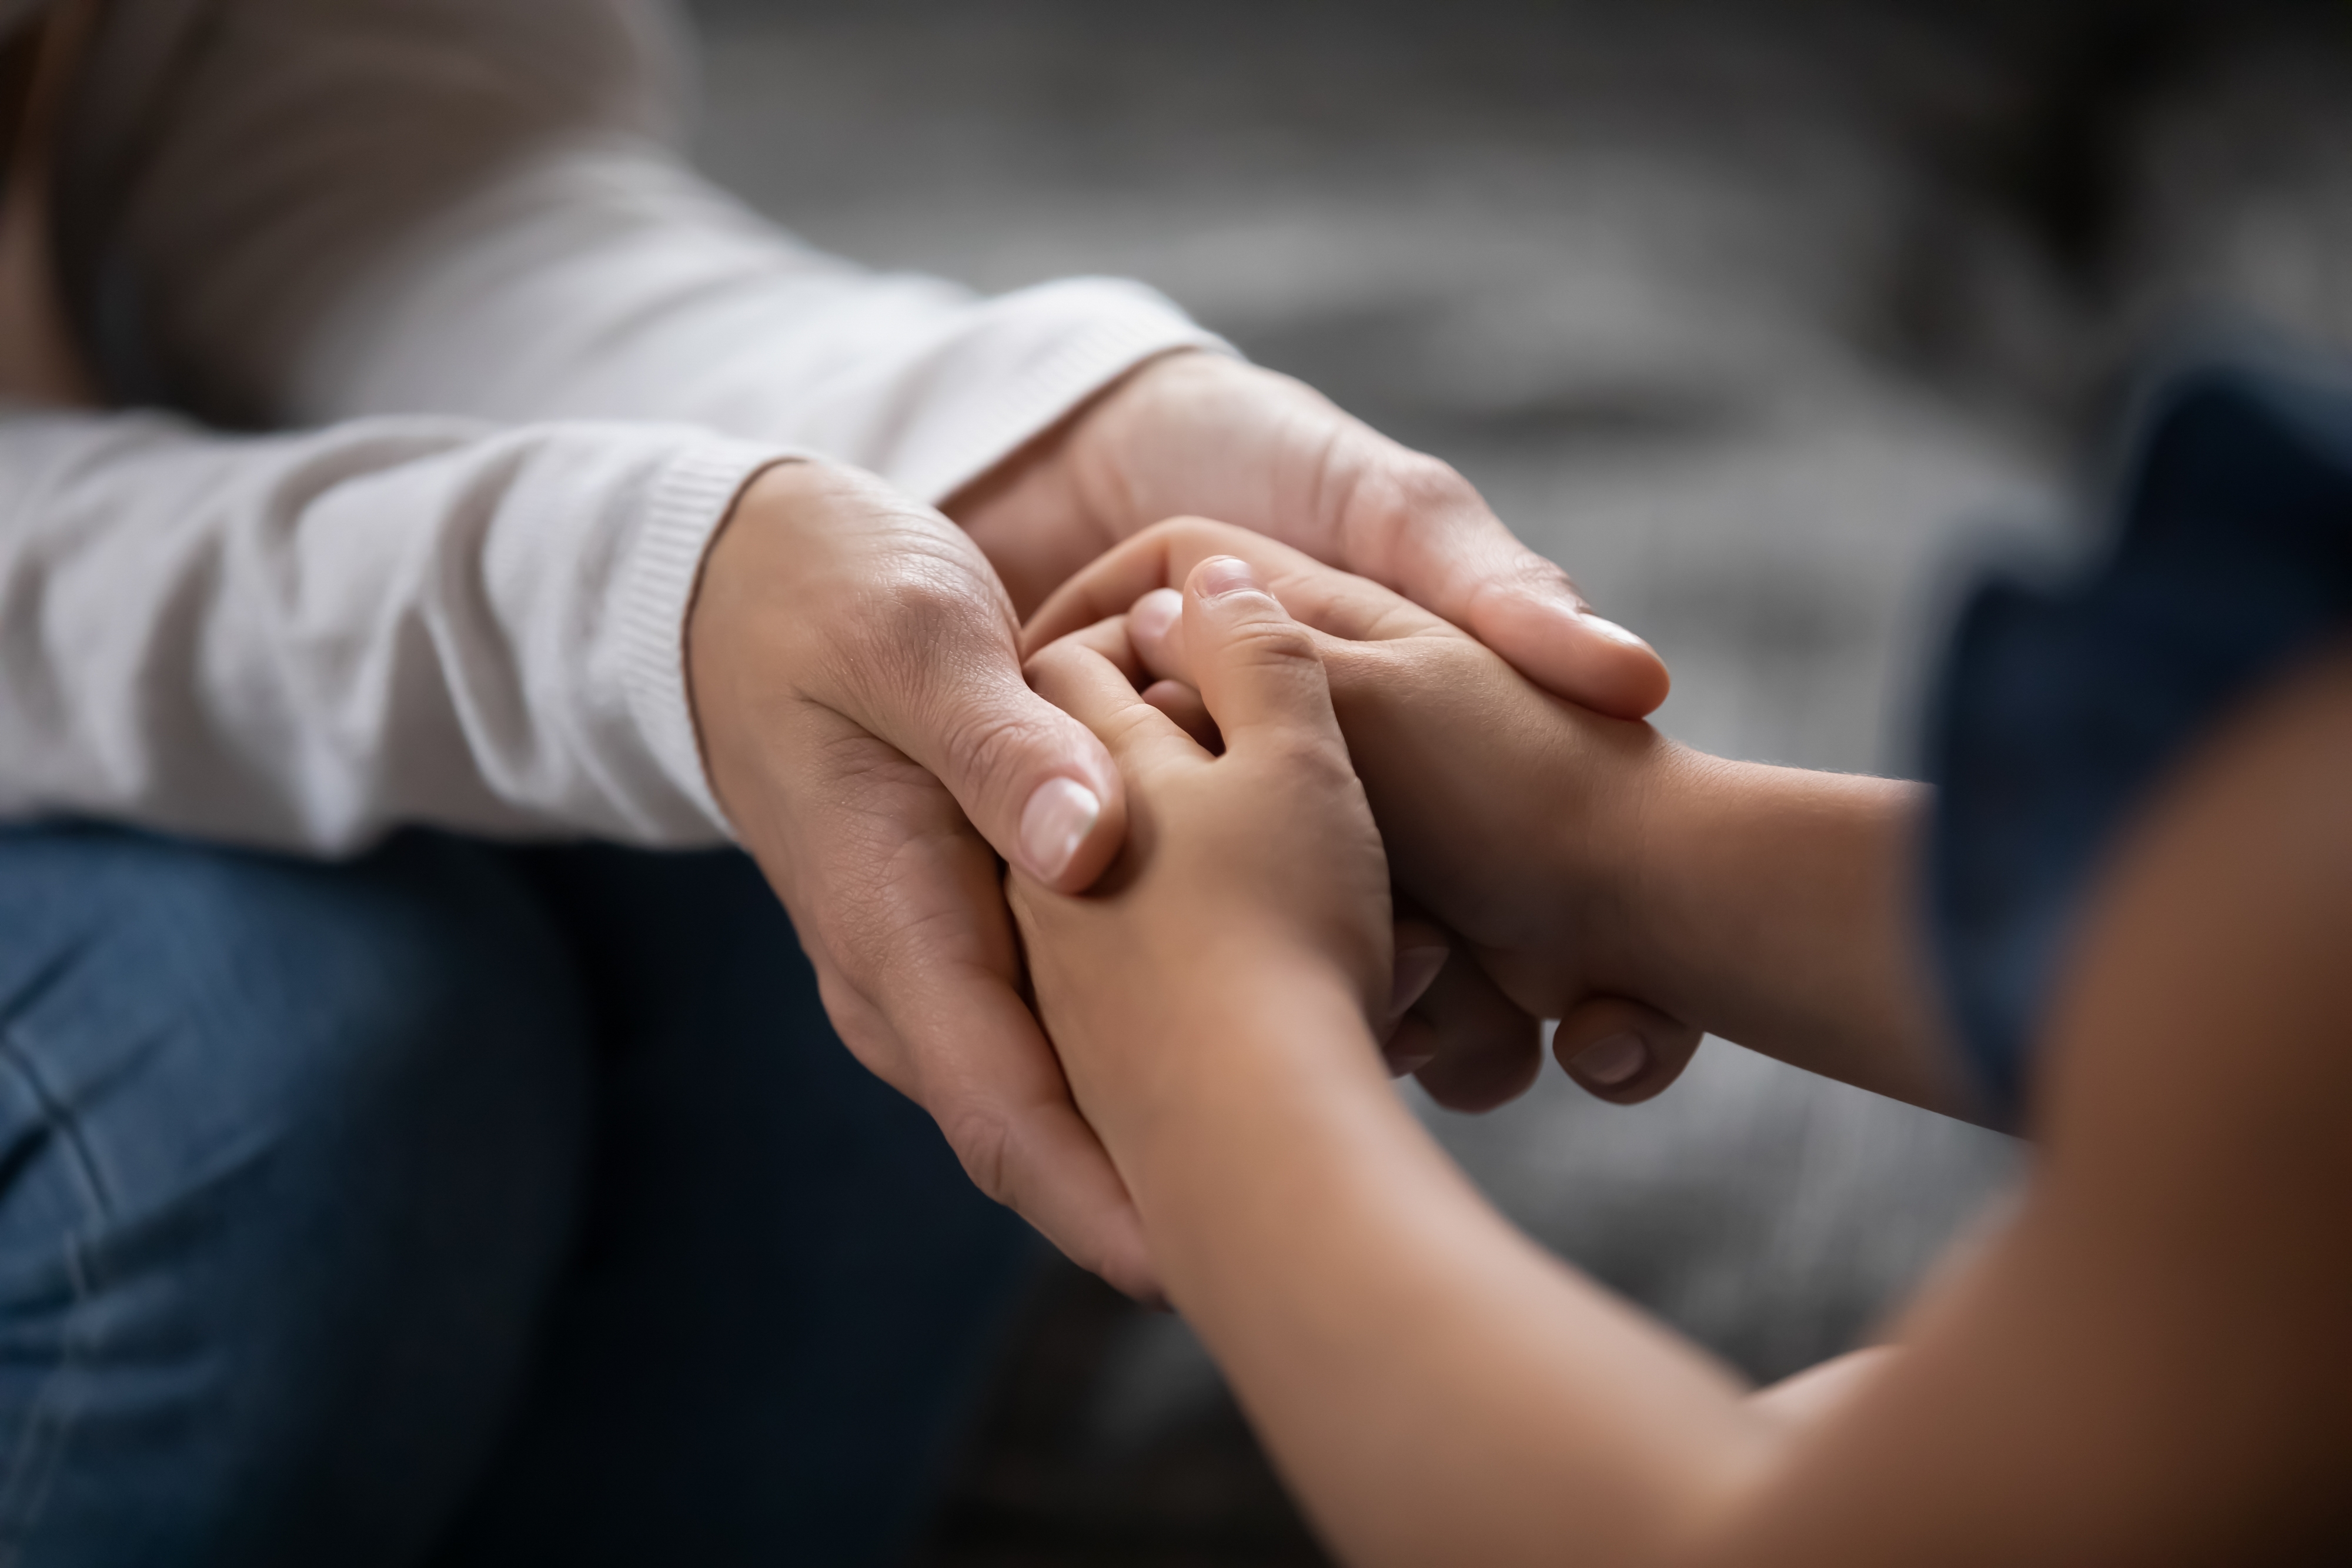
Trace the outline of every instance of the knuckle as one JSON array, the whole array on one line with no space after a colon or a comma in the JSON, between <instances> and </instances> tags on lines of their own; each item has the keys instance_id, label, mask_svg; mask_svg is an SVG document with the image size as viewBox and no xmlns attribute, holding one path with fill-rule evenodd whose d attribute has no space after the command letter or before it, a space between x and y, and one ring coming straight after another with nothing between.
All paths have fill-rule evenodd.
<instances>
[{"instance_id":1,"label":"knuckle","mask_svg":"<svg viewBox=\"0 0 2352 1568\"><path fill-rule=\"evenodd\" d=\"M976 711L967 708L943 716L943 755L951 772L968 786L1010 788L1018 782L1027 760L1046 751L1058 737L1050 721L1042 715L990 708Z\"/></svg>"},{"instance_id":2,"label":"knuckle","mask_svg":"<svg viewBox=\"0 0 2352 1568\"><path fill-rule=\"evenodd\" d=\"M1548 559L1522 547L1512 555L1498 575L1503 580L1521 588L1540 591L1566 590L1573 594L1575 591L1572 578L1563 568Z\"/></svg>"},{"instance_id":3,"label":"knuckle","mask_svg":"<svg viewBox=\"0 0 2352 1568\"><path fill-rule=\"evenodd\" d=\"M1360 477L1352 498L1370 527L1393 535L1402 535L1424 525L1429 520L1480 503L1475 488L1454 467L1438 458L1400 447Z\"/></svg>"},{"instance_id":4,"label":"knuckle","mask_svg":"<svg viewBox=\"0 0 2352 1568\"><path fill-rule=\"evenodd\" d=\"M1322 673L1321 653L1306 627L1286 617L1252 618L1232 628L1225 645L1226 657L1233 662L1255 666Z\"/></svg>"},{"instance_id":5,"label":"knuckle","mask_svg":"<svg viewBox=\"0 0 2352 1568\"><path fill-rule=\"evenodd\" d=\"M835 677L845 688L900 711L945 692L961 692L973 676L1000 665L1007 676L1017 675L1017 629L1009 605L994 579L919 538L868 570L850 603L838 606L830 643Z\"/></svg>"},{"instance_id":6,"label":"knuckle","mask_svg":"<svg viewBox=\"0 0 2352 1568\"><path fill-rule=\"evenodd\" d=\"M1482 504L1474 486L1448 463L1426 454L1408 450L1401 452L1391 466L1388 488L1393 504L1412 517Z\"/></svg>"},{"instance_id":7,"label":"knuckle","mask_svg":"<svg viewBox=\"0 0 2352 1568\"><path fill-rule=\"evenodd\" d=\"M927 652L962 640L977 631L994 638L1003 628L1003 612L992 586L971 570L971 564L934 549L917 548L899 550L879 573L875 591L878 603L869 623L898 644Z\"/></svg>"},{"instance_id":8,"label":"knuckle","mask_svg":"<svg viewBox=\"0 0 2352 1568\"><path fill-rule=\"evenodd\" d=\"M1013 1199L1012 1140L1010 1128L1003 1115L978 1107L934 1108L933 1115L972 1183L992 1200L1010 1207Z\"/></svg>"},{"instance_id":9,"label":"knuckle","mask_svg":"<svg viewBox=\"0 0 2352 1568\"><path fill-rule=\"evenodd\" d=\"M1371 575L1394 587L1403 562L1435 545L1438 534L1458 530L1464 522L1490 515L1474 486L1444 460L1381 439L1376 452L1333 453L1326 486L1343 497L1340 512L1350 562L1388 564Z\"/></svg>"}]
</instances>

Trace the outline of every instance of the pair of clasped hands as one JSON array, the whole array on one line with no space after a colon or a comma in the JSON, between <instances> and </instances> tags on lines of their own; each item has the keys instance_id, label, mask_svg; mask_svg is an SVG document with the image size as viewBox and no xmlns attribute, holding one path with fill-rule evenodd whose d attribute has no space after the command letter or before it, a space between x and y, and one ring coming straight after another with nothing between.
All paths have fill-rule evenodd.
<instances>
[{"instance_id":1,"label":"pair of clasped hands","mask_svg":"<svg viewBox=\"0 0 2352 1568\"><path fill-rule=\"evenodd\" d=\"M1150 363L937 511L856 473L807 461L775 465L750 484L711 548L687 628L688 674L706 761L722 807L791 913L836 1028L863 1063L930 1111L980 1187L1019 1211L1072 1258L1136 1296L1160 1293L1139 1216L1037 1014L1199 981L1203 953L1239 941L1312 978L1344 972L1394 1070L1413 1071L1442 1103L1485 1109L1523 1091L1540 1065L1539 1018L1563 1018L1554 1050L1587 1089L1622 1102L1656 1093L1682 1070L1697 1033L1560 964L1597 913L1559 898L1561 864L1538 863L1535 836L1559 841L1570 862L1598 825L1561 787L1599 757L1661 745L1641 719L1665 696L1666 671L1644 643L1588 612L1565 574L1522 546L1451 468L1381 437L1296 382L1215 355L1185 352Z\"/></svg>"}]
</instances>

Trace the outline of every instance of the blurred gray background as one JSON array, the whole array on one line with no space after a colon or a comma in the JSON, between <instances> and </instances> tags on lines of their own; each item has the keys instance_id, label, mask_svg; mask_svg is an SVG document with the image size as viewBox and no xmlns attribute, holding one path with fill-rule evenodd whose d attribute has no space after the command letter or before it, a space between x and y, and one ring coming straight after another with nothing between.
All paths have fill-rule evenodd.
<instances>
[{"instance_id":1,"label":"blurred gray background","mask_svg":"<svg viewBox=\"0 0 2352 1568\"><path fill-rule=\"evenodd\" d=\"M2318 340L2352 340L2352 4L1654 0L1426 5L1196 0L1191 4L705 1L703 163L751 203L826 248L997 289L1083 271L1147 279L1252 355L1462 469L1523 537L1571 570L1597 606L1650 638L1675 673L1662 727L1705 749L1815 768L1907 770L1910 714L1952 578L1986 529L2072 529L2095 516L2103 444L2136 363L2185 321L2244 314ZM1427 1111L1441 1136L1507 1211L1538 1237L1763 1379L1864 1340L1947 1242L2019 1176L2021 1152L2006 1139L1803 1076L1711 1040L1685 1080L1653 1105L1620 1110L1584 1099L1555 1070L1526 1101L1482 1119ZM926 1552L937 1563L1316 1562L1205 1358L1178 1320L1136 1312L1072 1270L1041 1283Z\"/></svg>"}]
</instances>

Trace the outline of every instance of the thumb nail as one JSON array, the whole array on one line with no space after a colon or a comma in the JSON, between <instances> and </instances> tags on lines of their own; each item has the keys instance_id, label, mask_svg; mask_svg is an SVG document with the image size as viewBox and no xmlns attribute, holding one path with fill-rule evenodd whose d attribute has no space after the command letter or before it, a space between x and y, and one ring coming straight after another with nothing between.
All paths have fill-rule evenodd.
<instances>
[{"instance_id":1,"label":"thumb nail","mask_svg":"<svg viewBox=\"0 0 2352 1568\"><path fill-rule=\"evenodd\" d=\"M1259 586L1248 564L1237 558L1220 556L1209 558L1196 569L1194 579L1201 597L1208 601L1237 593L1258 591Z\"/></svg>"},{"instance_id":2,"label":"thumb nail","mask_svg":"<svg viewBox=\"0 0 2352 1568\"><path fill-rule=\"evenodd\" d=\"M1066 776L1050 779L1037 788L1024 808L1020 831L1021 846L1034 875L1050 883L1061 877L1101 815L1101 802L1091 789Z\"/></svg>"},{"instance_id":3,"label":"thumb nail","mask_svg":"<svg viewBox=\"0 0 2352 1568\"><path fill-rule=\"evenodd\" d=\"M1630 1082L1646 1069L1649 1062L1649 1051L1639 1036L1628 1031L1608 1036L1586 1048L1572 1059L1572 1064L1579 1075L1601 1086L1612 1087Z\"/></svg>"},{"instance_id":4,"label":"thumb nail","mask_svg":"<svg viewBox=\"0 0 2352 1568\"><path fill-rule=\"evenodd\" d=\"M1579 617L1584 626L1603 637L1624 645L1646 650L1649 646L1643 639L1629 630L1614 622L1589 612L1581 612Z\"/></svg>"},{"instance_id":5,"label":"thumb nail","mask_svg":"<svg viewBox=\"0 0 2352 1568\"><path fill-rule=\"evenodd\" d=\"M1392 1015L1401 1016L1416 1003L1441 972L1449 956L1449 949L1443 946L1425 946L1402 949L1396 953L1392 965Z\"/></svg>"}]
</instances>

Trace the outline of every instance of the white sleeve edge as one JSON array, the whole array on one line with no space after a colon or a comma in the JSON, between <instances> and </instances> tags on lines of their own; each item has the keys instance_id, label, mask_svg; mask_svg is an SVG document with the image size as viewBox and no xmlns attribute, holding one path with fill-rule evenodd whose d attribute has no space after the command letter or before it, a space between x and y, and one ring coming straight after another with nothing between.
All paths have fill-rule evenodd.
<instances>
[{"instance_id":1,"label":"white sleeve edge","mask_svg":"<svg viewBox=\"0 0 2352 1568\"><path fill-rule=\"evenodd\" d=\"M1119 378L1150 360L1187 349L1241 358L1228 341L1199 326L1150 289L1123 280L1076 278L1044 285L992 300L980 308L1001 319L1030 315L1072 318L1083 323L1006 383L951 441L902 466L892 477L904 490L933 506L941 504Z\"/></svg>"},{"instance_id":2,"label":"white sleeve edge","mask_svg":"<svg viewBox=\"0 0 2352 1568\"><path fill-rule=\"evenodd\" d=\"M746 485L765 468L800 456L787 449L716 438L688 449L670 462L656 480L646 517L620 589L627 707L647 748L668 779L721 834L737 837L709 779L692 709L686 664L687 622L709 545Z\"/></svg>"}]
</instances>

